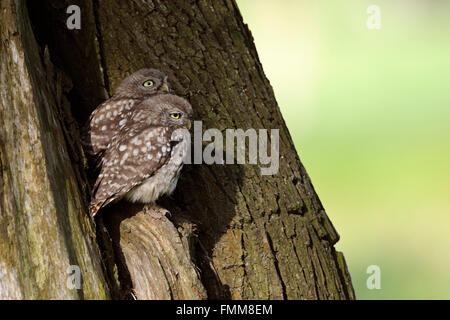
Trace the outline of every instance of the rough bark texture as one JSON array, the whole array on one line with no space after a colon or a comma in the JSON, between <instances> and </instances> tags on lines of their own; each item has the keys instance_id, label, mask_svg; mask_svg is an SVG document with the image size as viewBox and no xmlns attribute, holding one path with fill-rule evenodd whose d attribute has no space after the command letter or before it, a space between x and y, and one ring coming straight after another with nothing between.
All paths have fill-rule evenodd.
<instances>
[{"instance_id":1,"label":"rough bark texture","mask_svg":"<svg viewBox=\"0 0 450 320\"><path fill-rule=\"evenodd\" d=\"M80 174L74 170L68 150L74 155L78 154L69 141L77 139L69 134L71 124L65 116L70 113L69 105L61 93L65 82L61 73L54 69L46 54L40 55L27 15L27 10L22 1L0 1L0 20L0 166L0 299L103 299L109 297L109 290L103 275L102 264L92 224L86 213L86 205L80 189ZM67 283L70 274L66 272L71 264L79 266L83 275L81 290L69 289Z\"/></svg>"},{"instance_id":2,"label":"rough bark texture","mask_svg":"<svg viewBox=\"0 0 450 320\"><path fill-rule=\"evenodd\" d=\"M333 248L339 237L328 218L299 159L257 55L251 35L234 1L77 1L57 0L38 3L27 1L35 36L30 30L26 12L16 15L17 10L26 10L24 1L2 2L2 18L12 22L2 25L1 90L2 111L1 162L2 166L1 185L2 224L0 266L8 268L7 276L0 277L0 293L8 292L9 297L55 297L67 291L56 289L56 280L38 282L21 269L34 262L29 274L41 268L58 268L68 260L83 263L84 296L60 296L71 298L106 298L109 294L104 278L109 283L113 297L123 297L129 292L138 299L188 299L221 298L244 299L353 299L354 293L343 255ZM172 213L172 218L156 220L139 212L139 207L121 203L104 210L97 222L97 234L106 268L103 275L98 250L92 238L92 225L85 212L89 183L80 169L83 163L76 129L71 121L70 110L80 125L97 104L107 97L126 75L143 67L155 67L167 73L176 93L189 99L195 110L196 119L202 120L205 128L255 128L280 129L280 171L274 176L261 176L259 167L254 165L193 165L185 167L175 194L159 203ZM82 11L82 29L73 31L65 29L66 9L69 4L78 4ZM68 91L54 81L64 72L73 84ZM34 219L42 223L49 231L40 239L41 232L31 223ZM48 68L53 63L63 71L50 72ZM57 259L48 260L54 251L62 252ZM34 124L19 128L24 122ZM90 259L84 256L88 250Z\"/></svg>"},{"instance_id":3,"label":"rough bark texture","mask_svg":"<svg viewBox=\"0 0 450 320\"><path fill-rule=\"evenodd\" d=\"M133 297L140 299L206 299L207 295L196 268L193 262L193 247L195 236L195 226L180 213L173 214L173 222L164 216L160 219L156 219L149 214L139 213L140 205L132 206L128 203L122 203L107 212L106 225L112 237L115 254L121 276L122 283L126 286L121 289L123 293L131 292Z\"/></svg>"}]
</instances>

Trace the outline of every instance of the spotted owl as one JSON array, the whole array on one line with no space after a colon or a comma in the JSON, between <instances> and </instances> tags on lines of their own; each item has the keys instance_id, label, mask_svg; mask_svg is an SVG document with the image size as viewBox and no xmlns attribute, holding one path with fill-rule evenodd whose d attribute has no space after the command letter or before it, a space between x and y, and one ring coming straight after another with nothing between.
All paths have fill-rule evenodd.
<instances>
[{"instance_id":1,"label":"spotted owl","mask_svg":"<svg viewBox=\"0 0 450 320\"><path fill-rule=\"evenodd\" d=\"M170 195L175 189L183 164L183 160L188 153L190 142L190 136L189 132L193 110L190 104L183 98L170 94L163 94L150 97L134 107L130 117L124 121L118 133L105 151L101 163L101 170L94 187L90 208L91 215L95 216L99 209L114 201L124 198L129 201L150 204L164 194Z\"/></svg>"},{"instance_id":2,"label":"spotted owl","mask_svg":"<svg viewBox=\"0 0 450 320\"><path fill-rule=\"evenodd\" d=\"M152 96L169 92L169 86L167 77L163 72L153 69L141 69L124 79L117 88L114 96L99 105L92 113L82 132L82 139L85 150L91 158L96 159L103 153L114 136L118 133L119 129L132 111L134 107L145 99Z\"/></svg>"}]
</instances>

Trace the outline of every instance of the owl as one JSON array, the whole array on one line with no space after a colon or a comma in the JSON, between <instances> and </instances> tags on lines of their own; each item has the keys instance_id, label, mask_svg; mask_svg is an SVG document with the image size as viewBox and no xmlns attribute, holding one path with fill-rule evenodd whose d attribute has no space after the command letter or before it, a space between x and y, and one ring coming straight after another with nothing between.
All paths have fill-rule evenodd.
<instances>
[{"instance_id":1,"label":"owl","mask_svg":"<svg viewBox=\"0 0 450 320\"><path fill-rule=\"evenodd\" d=\"M118 132L119 128L123 124L134 107L145 99L152 96L169 92L169 86L167 77L163 72L153 69L141 69L124 79L117 88L114 96L99 105L92 113L82 132L82 140L85 150L92 159L97 159L101 153L105 150L112 139Z\"/></svg>"},{"instance_id":2,"label":"owl","mask_svg":"<svg viewBox=\"0 0 450 320\"><path fill-rule=\"evenodd\" d=\"M130 117L123 122L118 133L105 151L101 163L101 170L94 187L90 208L91 215L95 216L99 209L113 202L123 198L131 202L152 204L162 195L169 195L174 191L183 165L183 161L189 150L191 119L193 111L191 105L183 98L170 94L151 96L134 107Z\"/></svg>"}]
</instances>

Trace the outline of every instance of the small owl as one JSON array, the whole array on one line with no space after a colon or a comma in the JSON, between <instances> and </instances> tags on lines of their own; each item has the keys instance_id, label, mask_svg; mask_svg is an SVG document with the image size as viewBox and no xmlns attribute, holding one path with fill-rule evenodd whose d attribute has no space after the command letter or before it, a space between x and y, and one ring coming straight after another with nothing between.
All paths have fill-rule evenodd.
<instances>
[{"instance_id":1,"label":"small owl","mask_svg":"<svg viewBox=\"0 0 450 320\"><path fill-rule=\"evenodd\" d=\"M192 107L184 98L169 94L163 94L150 97L134 107L133 111L104 153L101 164L101 170L94 187L90 208L91 215L95 216L99 209L114 201L124 198L132 202L138 202L148 204L154 203L159 197L165 194L170 195L175 189L182 166L190 144L190 137L189 130L191 125Z\"/></svg>"},{"instance_id":2,"label":"small owl","mask_svg":"<svg viewBox=\"0 0 450 320\"><path fill-rule=\"evenodd\" d=\"M105 150L112 139L118 132L120 127L125 123L128 116L135 106L147 98L155 95L169 92L169 87L167 77L163 72L153 69L141 69L124 79L120 84L116 90L115 95L98 106L92 113L86 125L83 129L82 136L83 145L87 153L94 159L98 158L101 153Z\"/></svg>"}]
</instances>

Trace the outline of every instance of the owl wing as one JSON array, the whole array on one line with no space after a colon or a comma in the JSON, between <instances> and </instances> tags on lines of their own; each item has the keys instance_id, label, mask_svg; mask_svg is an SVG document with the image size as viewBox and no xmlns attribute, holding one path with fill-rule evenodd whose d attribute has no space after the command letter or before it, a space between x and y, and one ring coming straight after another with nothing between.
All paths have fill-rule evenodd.
<instances>
[{"instance_id":1,"label":"owl wing","mask_svg":"<svg viewBox=\"0 0 450 320\"><path fill-rule=\"evenodd\" d=\"M170 157L171 147L170 143L171 133L169 129L164 127L149 127L139 132L132 129L122 131L123 137L115 140L107 149L103 158L101 171L93 190L93 196L90 207L90 211L93 217L98 211L98 210L113 201L121 198L134 187L139 184L152 175L163 165L167 162Z\"/></svg>"},{"instance_id":2,"label":"owl wing","mask_svg":"<svg viewBox=\"0 0 450 320\"><path fill-rule=\"evenodd\" d=\"M126 124L127 119L127 115L129 112L137 102L135 99L115 98L113 97L99 105L92 113L87 123L82 130L82 142L87 153L91 156L98 156L106 149L112 138L119 132L120 128Z\"/></svg>"}]
</instances>

